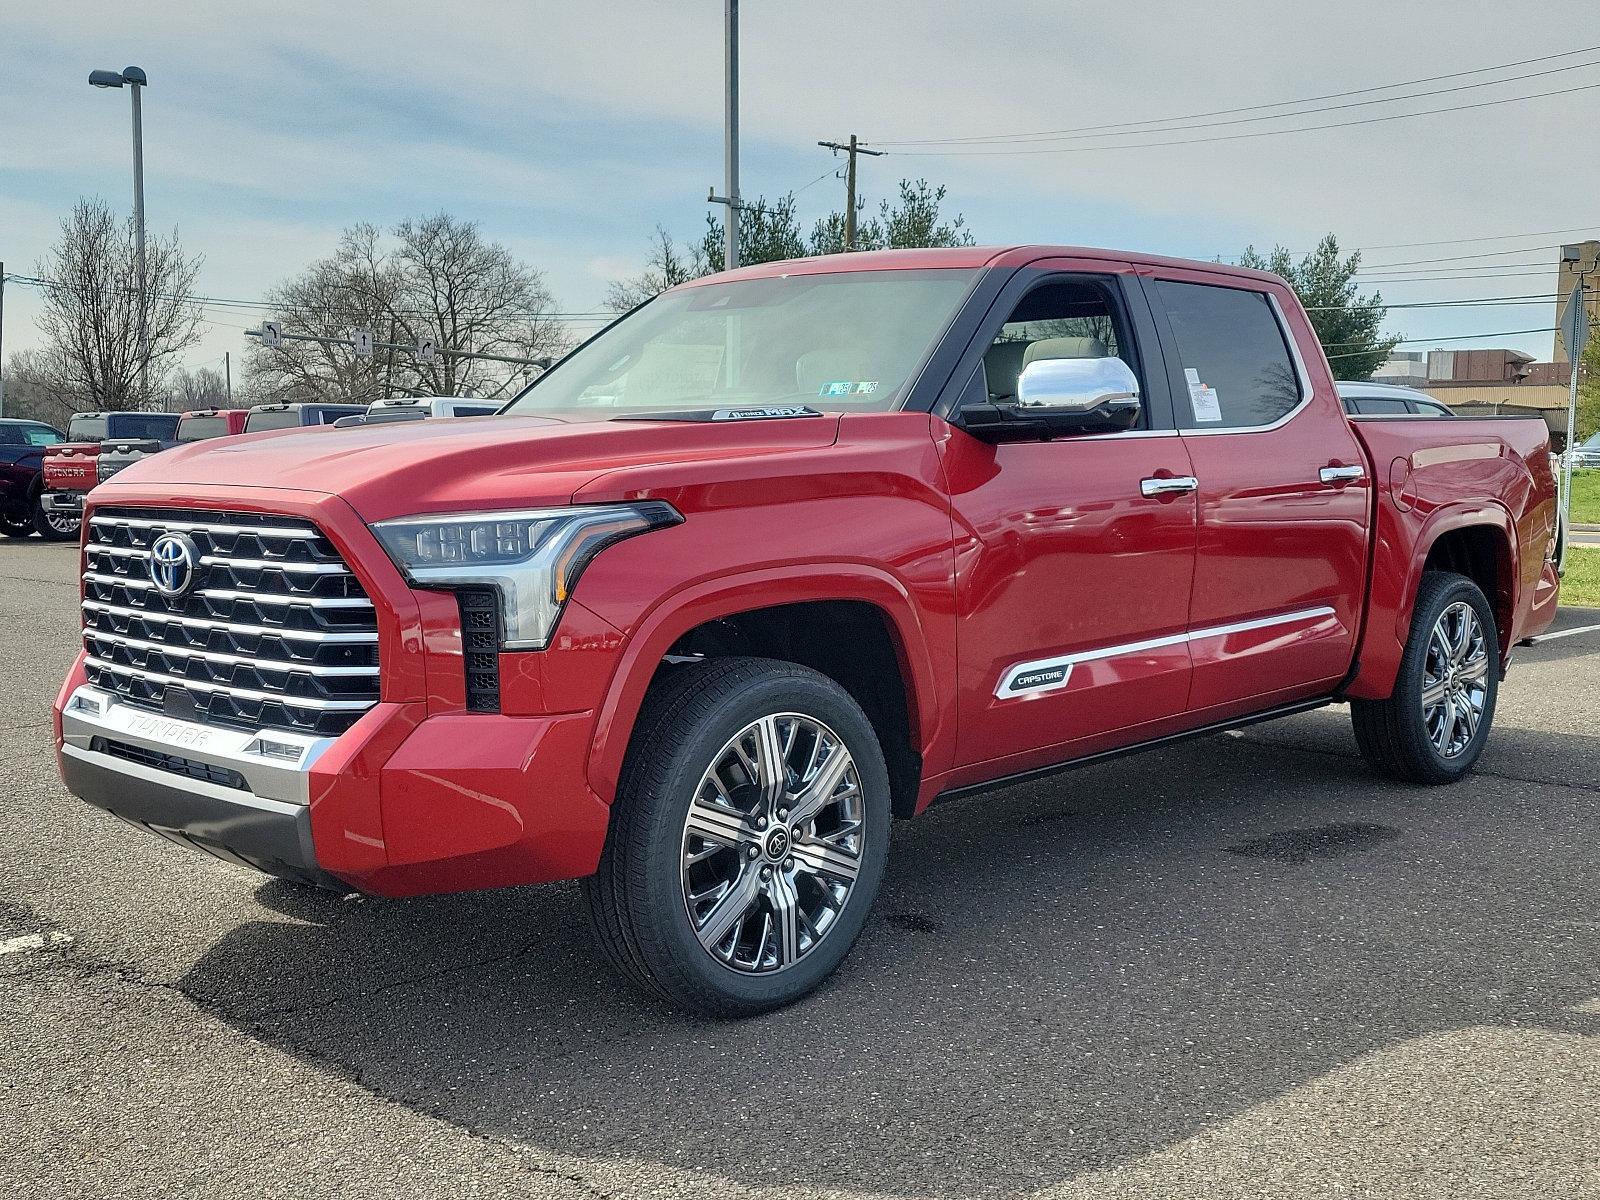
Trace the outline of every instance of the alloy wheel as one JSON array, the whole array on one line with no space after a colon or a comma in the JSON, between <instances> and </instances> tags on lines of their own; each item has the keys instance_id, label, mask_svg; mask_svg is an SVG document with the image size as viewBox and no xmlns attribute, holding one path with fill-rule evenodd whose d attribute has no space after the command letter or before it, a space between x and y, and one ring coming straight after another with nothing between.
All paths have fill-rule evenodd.
<instances>
[{"instance_id":1,"label":"alloy wheel","mask_svg":"<svg viewBox=\"0 0 1600 1200\"><path fill-rule=\"evenodd\" d=\"M1424 726L1435 749L1445 758L1458 757L1471 743L1481 723L1488 695L1490 661L1483 623L1472 605L1458 600L1445 608L1432 627L1427 648L1421 697Z\"/></svg>"},{"instance_id":2,"label":"alloy wheel","mask_svg":"<svg viewBox=\"0 0 1600 1200\"><path fill-rule=\"evenodd\" d=\"M681 881L685 905L696 936L705 950L726 967L748 974L786 970L810 953L832 930L850 898L862 866L866 834L863 794L854 759L838 734L816 719L793 712L759 717L726 742L702 777L686 814L681 844Z\"/></svg>"}]
</instances>

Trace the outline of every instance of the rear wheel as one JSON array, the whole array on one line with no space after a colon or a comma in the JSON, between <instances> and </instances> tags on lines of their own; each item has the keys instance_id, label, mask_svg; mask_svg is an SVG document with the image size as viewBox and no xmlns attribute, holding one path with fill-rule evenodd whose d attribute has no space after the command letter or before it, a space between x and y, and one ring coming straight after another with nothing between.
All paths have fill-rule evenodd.
<instances>
[{"instance_id":1,"label":"rear wheel","mask_svg":"<svg viewBox=\"0 0 1600 1200\"><path fill-rule=\"evenodd\" d=\"M648 698L629 752L599 872L583 884L595 931L612 962L637 985L685 1009L715 1016L746 1016L789 1004L812 990L842 962L864 926L884 871L890 824L889 782L882 752L871 724L849 695L832 680L804 667L771 659L730 658L683 666Z\"/></svg>"},{"instance_id":2,"label":"rear wheel","mask_svg":"<svg viewBox=\"0 0 1600 1200\"><path fill-rule=\"evenodd\" d=\"M1410 632L1393 694L1384 701L1351 701L1355 733L1361 752L1375 768L1394 778L1417 783L1449 783L1467 773L1483 750L1493 720L1499 683L1499 645L1493 610L1475 582L1450 572L1427 572L1419 590Z\"/></svg>"},{"instance_id":3,"label":"rear wheel","mask_svg":"<svg viewBox=\"0 0 1600 1200\"><path fill-rule=\"evenodd\" d=\"M45 508L41 497L34 500L32 517L33 527L44 539L52 541L68 541L77 539L81 528L81 515L61 512Z\"/></svg>"},{"instance_id":4,"label":"rear wheel","mask_svg":"<svg viewBox=\"0 0 1600 1200\"><path fill-rule=\"evenodd\" d=\"M0 534L16 538L25 538L31 536L35 531L31 518L25 517L0 516Z\"/></svg>"}]
</instances>

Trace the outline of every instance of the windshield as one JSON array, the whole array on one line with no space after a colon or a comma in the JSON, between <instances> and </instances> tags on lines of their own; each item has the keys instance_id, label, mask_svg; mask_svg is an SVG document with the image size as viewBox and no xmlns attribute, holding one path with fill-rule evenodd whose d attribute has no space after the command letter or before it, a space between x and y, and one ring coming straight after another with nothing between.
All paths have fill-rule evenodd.
<instances>
[{"instance_id":1,"label":"windshield","mask_svg":"<svg viewBox=\"0 0 1600 1200\"><path fill-rule=\"evenodd\" d=\"M583 346L518 396L505 413L571 412L601 419L617 413L736 406L808 405L826 411L885 411L896 407L915 369L956 311L978 273L972 269L861 271L754 279L696 286L665 294Z\"/></svg>"},{"instance_id":2,"label":"windshield","mask_svg":"<svg viewBox=\"0 0 1600 1200\"><path fill-rule=\"evenodd\" d=\"M224 435L228 432L226 418L219 416L207 416L203 417L186 417L179 421L176 438L179 442L192 442Z\"/></svg>"},{"instance_id":3,"label":"windshield","mask_svg":"<svg viewBox=\"0 0 1600 1200\"><path fill-rule=\"evenodd\" d=\"M75 418L69 423L68 440L74 442L91 442L104 440L107 434L107 421L105 417L88 417L84 418Z\"/></svg>"},{"instance_id":4,"label":"windshield","mask_svg":"<svg viewBox=\"0 0 1600 1200\"><path fill-rule=\"evenodd\" d=\"M1597 432L1582 443L1580 448L1588 450L1600 450L1600 432Z\"/></svg>"},{"instance_id":5,"label":"windshield","mask_svg":"<svg viewBox=\"0 0 1600 1200\"><path fill-rule=\"evenodd\" d=\"M246 420L244 432L254 432L295 427L300 427L301 417L297 410L289 409L287 410L261 411L251 411Z\"/></svg>"}]
</instances>

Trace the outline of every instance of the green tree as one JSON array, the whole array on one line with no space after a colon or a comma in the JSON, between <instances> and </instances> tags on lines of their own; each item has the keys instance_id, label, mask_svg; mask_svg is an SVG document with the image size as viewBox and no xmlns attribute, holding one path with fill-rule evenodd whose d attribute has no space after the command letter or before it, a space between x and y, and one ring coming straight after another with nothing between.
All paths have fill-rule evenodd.
<instances>
[{"instance_id":1,"label":"green tree","mask_svg":"<svg viewBox=\"0 0 1600 1200\"><path fill-rule=\"evenodd\" d=\"M877 216L862 221L866 201L858 199L857 250L973 245L973 238L961 213L947 218L942 211L947 191L924 180L900 180L897 200L881 200ZM797 214L796 197L790 192L770 202L761 196L741 209L739 236L741 264L751 264L842 252L845 214L838 210L816 221L808 238L803 234ZM724 223L713 214L706 219L706 230L699 243L677 247L663 227L657 227L644 272L610 284L605 302L612 311L623 312L678 283L724 269Z\"/></svg>"},{"instance_id":2,"label":"green tree","mask_svg":"<svg viewBox=\"0 0 1600 1200\"><path fill-rule=\"evenodd\" d=\"M1359 250L1342 258L1336 236L1331 233L1297 263L1286 248L1277 245L1267 257L1248 245L1240 259L1241 266L1280 274L1293 288L1305 308L1338 379L1367 380L1402 339L1400 335L1386 336L1379 333L1385 311L1380 292L1361 297L1355 279L1360 263Z\"/></svg>"},{"instance_id":3,"label":"green tree","mask_svg":"<svg viewBox=\"0 0 1600 1200\"><path fill-rule=\"evenodd\" d=\"M1592 331L1582 357L1579 372L1579 393L1575 435L1579 443L1600 430L1600 331Z\"/></svg>"}]
</instances>

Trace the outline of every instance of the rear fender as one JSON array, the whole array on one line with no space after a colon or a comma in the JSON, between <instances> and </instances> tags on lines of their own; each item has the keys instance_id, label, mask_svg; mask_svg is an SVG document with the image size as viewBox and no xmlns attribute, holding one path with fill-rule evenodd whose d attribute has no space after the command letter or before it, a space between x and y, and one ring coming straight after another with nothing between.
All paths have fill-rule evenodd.
<instances>
[{"instance_id":1,"label":"rear fender","mask_svg":"<svg viewBox=\"0 0 1600 1200\"><path fill-rule=\"evenodd\" d=\"M1367 617L1357 656L1357 670L1343 694L1357 699L1385 699L1393 692L1427 558L1440 538L1459 529L1487 527L1497 534L1497 579L1501 595L1487 597L1505 627L1499 630L1503 665L1524 599L1518 572L1518 531L1509 511L1497 503L1483 502L1447 505L1424 516L1418 511L1400 512L1385 498L1379 505L1379 522Z\"/></svg>"}]
</instances>

